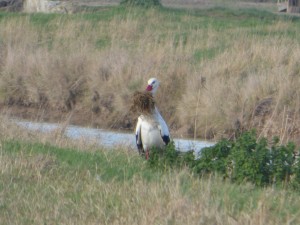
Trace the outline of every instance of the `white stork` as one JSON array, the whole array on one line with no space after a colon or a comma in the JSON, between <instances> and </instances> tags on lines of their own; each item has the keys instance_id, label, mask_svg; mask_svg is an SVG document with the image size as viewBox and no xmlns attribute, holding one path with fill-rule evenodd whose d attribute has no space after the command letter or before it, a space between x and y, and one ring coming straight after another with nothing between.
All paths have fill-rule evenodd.
<instances>
[{"instance_id":1,"label":"white stork","mask_svg":"<svg viewBox=\"0 0 300 225\"><path fill-rule=\"evenodd\" d=\"M153 147L158 148L164 148L170 141L170 135L168 127L165 121L158 110L156 106L151 114L143 114L139 116L138 121L136 127L136 143L140 154L145 153L146 159L149 159L149 149ZM159 82L156 78L152 78L148 80L148 85L145 91L149 91L154 96L159 86Z\"/></svg>"}]
</instances>

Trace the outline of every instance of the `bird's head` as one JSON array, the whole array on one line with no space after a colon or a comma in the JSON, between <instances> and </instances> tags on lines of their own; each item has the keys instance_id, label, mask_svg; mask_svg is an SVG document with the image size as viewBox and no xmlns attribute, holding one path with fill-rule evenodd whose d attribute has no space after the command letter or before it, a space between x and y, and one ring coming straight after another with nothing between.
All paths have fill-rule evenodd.
<instances>
[{"instance_id":1,"label":"bird's head","mask_svg":"<svg viewBox=\"0 0 300 225\"><path fill-rule=\"evenodd\" d=\"M150 78L148 81L148 85L146 89L146 91L148 91L152 93L153 96L156 92L159 86L159 81L155 78Z\"/></svg>"}]
</instances>

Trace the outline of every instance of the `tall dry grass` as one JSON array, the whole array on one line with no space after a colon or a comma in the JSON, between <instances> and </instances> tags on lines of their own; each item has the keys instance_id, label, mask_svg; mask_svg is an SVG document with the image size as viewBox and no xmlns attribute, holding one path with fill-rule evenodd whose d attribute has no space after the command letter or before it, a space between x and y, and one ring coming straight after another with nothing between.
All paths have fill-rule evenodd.
<instances>
[{"instance_id":1,"label":"tall dry grass","mask_svg":"<svg viewBox=\"0 0 300 225\"><path fill-rule=\"evenodd\" d=\"M218 131L212 135L220 136L232 129L233 134L238 129L242 129L257 128L262 136L280 135L282 141L291 140L291 138L297 136L299 131L299 91L297 87L299 86L299 66L297 62L300 58L299 43L288 39L276 38L268 37L262 40L255 37L244 36L241 32L241 37L233 44L231 49L219 55L214 59L203 64L200 77L194 76L189 82L187 86L190 87L184 95L181 111L181 117L185 120L196 120L198 125L194 129L200 133ZM202 79L201 76L205 76L205 85L201 84Z\"/></svg>"},{"instance_id":2,"label":"tall dry grass","mask_svg":"<svg viewBox=\"0 0 300 225\"><path fill-rule=\"evenodd\" d=\"M129 15L126 20L115 18L108 22L99 22L94 25L83 20L77 21L64 21L60 18L50 22L46 28L37 28L29 22L29 17L22 21L18 19L2 21L2 36L4 40L2 46L3 51L2 80L1 78L2 100L11 105L37 106L48 106L53 109L59 109L66 111L73 109L83 112L86 116L95 119L91 123L99 124L106 127L113 126L119 127L128 113L127 101L134 90L143 89L148 78L154 76L162 77L162 83L167 75L181 80L180 75L184 75L185 68L172 63L174 58L178 58L168 46L161 48L158 40L154 40L156 46L154 51L148 40L155 39L150 28L145 31L146 36L142 38L138 32L139 26L138 21ZM110 42L109 46L99 50L94 46L107 38ZM162 76L166 66L164 62L174 65L167 68L168 74ZM130 45L134 45L134 50L130 50ZM178 83L176 87L186 85ZM46 29L54 29L50 33Z\"/></svg>"},{"instance_id":3,"label":"tall dry grass","mask_svg":"<svg viewBox=\"0 0 300 225\"><path fill-rule=\"evenodd\" d=\"M298 88L299 84L299 41L289 33L299 34L292 21L278 19L262 25L249 26L225 25L228 29L219 28L218 22L186 13L179 12L179 17L154 9L142 12L133 9L100 19L95 15L80 14L69 16L42 15L38 16L26 15L11 17L0 21L1 50L0 81L1 92L0 100L8 106L21 106L38 109L30 118L42 117L45 112L50 111L56 119L62 118L64 113L75 112L71 122L111 128L133 129L135 120L128 112L128 102L134 91L144 89L147 79L155 76L162 82L157 98L157 104L175 135L209 138L232 137L244 129L257 128L261 136L279 135L282 141L293 140L297 137L299 124Z\"/></svg>"}]
</instances>

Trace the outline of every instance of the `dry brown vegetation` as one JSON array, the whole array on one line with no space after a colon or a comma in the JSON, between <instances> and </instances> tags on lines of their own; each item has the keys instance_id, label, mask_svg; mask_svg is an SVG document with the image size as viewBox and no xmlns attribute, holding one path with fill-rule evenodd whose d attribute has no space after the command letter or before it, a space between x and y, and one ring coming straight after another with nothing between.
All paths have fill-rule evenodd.
<instances>
[{"instance_id":1,"label":"dry brown vegetation","mask_svg":"<svg viewBox=\"0 0 300 225\"><path fill-rule=\"evenodd\" d=\"M138 91L133 94L132 99L130 110L130 111L138 116L142 114L148 114L153 112L155 107L155 103L153 95L149 92L143 91L144 92Z\"/></svg>"},{"instance_id":2,"label":"dry brown vegetation","mask_svg":"<svg viewBox=\"0 0 300 225\"><path fill-rule=\"evenodd\" d=\"M8 16L0 21L1 50L0 79L0 99L3 111L34 120L43 120L62 121L71 114L71 123L118 129L133 129L136 120L129 113L130 98L135 91L144 89L149 77L157 77L161 82L156 101L171 129L174 136L188 136L212 139L223 137L231 138L243 130L257 128L259 136L269 136L278 135L283 143L289 140L298 141L299 127L299 76L300 70L299 65L300 55L297 26L291 20L275 19L260 25L259 21L251 23L255 16L245 19L246 26L235 21L243 20L244 15L230 16L227 24L219 25L227 15L217 10L212 12L216 19L179 12L178 17L166 12L153 9L141 12L133 9L122 12L115 11L115 15L101 18L101 14L55 15L32 15Z\"/></svg>"}]
</instances>

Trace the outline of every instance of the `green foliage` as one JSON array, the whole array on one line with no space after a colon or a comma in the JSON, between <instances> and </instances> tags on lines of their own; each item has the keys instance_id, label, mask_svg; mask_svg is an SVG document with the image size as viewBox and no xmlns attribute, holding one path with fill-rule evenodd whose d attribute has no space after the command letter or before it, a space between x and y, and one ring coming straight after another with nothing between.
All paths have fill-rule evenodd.
<instances>
[{"instance_id":1,"label":"green foliage","mask_svg":"<svg viewBox=\"0 0 300 225\"><path fill-rule=\"evenodd\" d=\"M300 160L298 159L297 159L294 166L293 165L293 169L292 173L294 174L294 178L291 182L291 186L295 189L300 190Z\"/></svg>"},{"instance_id":2,"label":"green foliage","mask_svg":"<svg viewBox=\"0 0 300 225\"><path fill-rule=\"evenodd\" d=\"M272 162L270 166L271 168L272 179L273 183L279 183L284 182L285 184L289 183L292 176L295 170L296 171L300 169L296 168L300 165L296 164L295 155L295 145L292 143L287 144L287 146L278 146L278 140L275 140L271 150L272 154L271 155L271 160Z\"/></svg>"},{"instance_id":3,"label":"green foliage","mask_svg":"<svg viewBox=\"0 0 300 225\"><path fill-rule=\"evenodd\" d=\"M203 176L216 173L233 182L239 183L248 182L253 183L254 185L263 187L273 185L288 187L292 187L296 189L300 189L300 163L295 154L295 146L292 142L285 145L279 145L278 138L274 138L272 145L270 146L265 138L257 140L255 131L246 131L236 141L222 140L212 147L208 147L201 150L199 157L195 159L192 151L185 153L181 153L175 150L174 143L170 144L165 151L152 150L150 156L149 164L153 167L166 169L171 168L177 168L188 167L196 174Z\"/></svg>"},{"instance_id":4,"label":"green foliage","mask_svg":"<svg viewBox=\"0 0 300 225\"><path fill-rule=\"evenodd\" d=\"M175 147L173 140L164 150L155 148L151 149L150 153L150 157L148 162L150 166L150 167L155 168L167 170L168 169L179 168L187 166L190 167L194 164L194 160L195 156L193 151L191 151L183 153L176 150Z\"/></svg>"},{"instance_id":5,"label":"green foliage","mask_svg":"<svg viewBox=\"0 0 300 225\"><path fill-rule=\"evenodd\" d=\"M122 0L121 3L122 5L133 6L141 6L146 7L157 6L161 6L160 0Z\"/></svg>"},{"instance_id":6,"label":"green foliage","mask_svg":"<svg viewBox=\"0 0 300 225\"><path fill-rule=\"evenodd\" d=\"M1 143L2 149L0 149L0 154L11 154L14 156L22 155L23 158L32 158L33 155L44 155L53 158L56 166L60 168L59 173L79 173L82 171L89 171L88 173L96 177L101 177L101 181L108 181L115 180L119 181L132 179L134 175L139 175L144 177L148 180L156 179L161 175L158 173L154 173L147 170L141 170L142 166L142 160L138 160L139 158L135 156L124 157L123 152L111 150L108 155L106 151L84 152L77 149L60 148L49 144L31 143L26 143L15 141L6 141ZM130 157L135 161L135 163L127 164ZM45 170L45 172L51 172L51 167L49 167L49 171Z\"/></svg>"},{"instance_id":7,"label":"green foliage","mask_svg":"<svg viewBox=\"0 0 300 225\"><path fill-rule=\"evenodd\" d=\"M218 172L222 174L226 174L226 161L230 151L231 146L230 142L224 139L216 144L215 146L202 149L201 152L200 158L198 159L194 169L198 173L203 175L209 173L214 172Z\"/></svg>"},{"instance_id":8,"label":"green foliage","mask_svg":"<svg viewBox=\"0 0 300 225\"><path fill-rule=\"evenodd\" d=\"M268 163L270 163L270 152L267 146L267 141L264 139L262 139L257 142L256 139L256 135L254 131L244 133L233 145L232 149L227 161L228 170L231 170L231 174L228 174L233 181L240 183L244 181L248 181L261 186L268 184L270 176Z\"/></svg>"}]
</instances>

